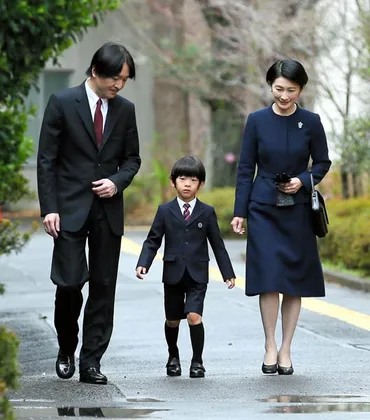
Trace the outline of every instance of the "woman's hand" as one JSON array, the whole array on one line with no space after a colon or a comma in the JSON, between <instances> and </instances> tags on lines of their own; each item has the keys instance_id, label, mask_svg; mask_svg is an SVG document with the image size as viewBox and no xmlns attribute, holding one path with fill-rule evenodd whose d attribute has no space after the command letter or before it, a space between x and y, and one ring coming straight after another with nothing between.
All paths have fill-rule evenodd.
<instances>
[{"instance_id":1,"label":"woman's hand","mask_svg":"<svg viewBox=\"0 0 370 420\"><path fill-rule=\"evenodd\" d=\"M243 228L244 217L234 217L231 223L232 227L234 232L241 235L245 232L245 228Z\"/></svg>"},{"instance_id":2,"label":"woman's hand","mask_svg":"<svg viewBox=\"0 0 370 420\"><path fill-rule=\"evenodd\" d=\"M287 194L294 194L298 192L298 191L302 186L303 185L300 179L296 177L295 178L291 178L289 182L285 183L280 183L279 186L279 190Z\"/></svg>"}]
</instances>

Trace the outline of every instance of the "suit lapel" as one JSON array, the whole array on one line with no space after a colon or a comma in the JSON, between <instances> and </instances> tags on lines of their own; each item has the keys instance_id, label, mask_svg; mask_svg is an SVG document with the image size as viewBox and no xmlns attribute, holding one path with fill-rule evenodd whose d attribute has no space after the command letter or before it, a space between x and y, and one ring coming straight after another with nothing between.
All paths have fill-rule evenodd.
<instances>
[{"instance_id":1,"label":"suit lapel","mask_svg":"<svg viewBox=\"0 0 370 420\"><path fill-rule=\"evenodd\" d=\"M197 198L195 206L191 214L191 215L190 219L185 223L188 225L189 225L196 221L204 211L204 207L202 202L199 201Z\"/></svg>"},{"instance_id":2,"label":"suit lapel","mask_svg":"<svg viewBox=\"0 0 370 420\"><path fill-rule=\"evenodd\" d=\"M171 203L170 201L169 209L170 211L180 222L185 224L184 216L182 214L176 197Z\"/></svg>"},{"instance_id":3,"label":"suit lapel","mask_svg":"<svg viewBox=\"0 0 370 420\"><path fill-rule=\"evenodd\" d=\"M119 113L119 106L118 102L115 97L114 99L108 101L108 111L105 125L103 135L102 144L100 150L101 151L105 145L118 119Z\"/></svg>"},{"instance_id":4,"label":"suit lapel","mask_svg":"<svg viewBox=\"0 0 370 420\"><path fill-rule=\"evenodd\" d=\"M203 203L199 200L197 198L195 206L188 221L185 221L184 217L181 211L180 207L178 203L177 198L176 198L171 202L170 203L169 208L172 214L181 222L185 225L189 225L196 221L201 215L204 211L204 207Z\"/></svg>"},{"instance_id":5,"label":"suit lapel","mask_svg":"<svg viewBox=\"0 0 370 420\"><path fill-rule=\"evenodd\" d=\"M89 134L89 136L97 150L97 145L94 128L91 112L86 92L84 83L80 87L79 93L76 98L77 104L77 110Z\"/></svg>"}]
</instances>

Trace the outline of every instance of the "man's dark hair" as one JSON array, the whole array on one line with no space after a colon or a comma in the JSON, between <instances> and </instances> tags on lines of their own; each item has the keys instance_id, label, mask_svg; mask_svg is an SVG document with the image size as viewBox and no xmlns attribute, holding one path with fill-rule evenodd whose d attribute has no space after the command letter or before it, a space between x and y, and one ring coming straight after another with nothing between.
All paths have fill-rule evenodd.
<instances>
[{"instance_id":1,"label":"man's dark hair","mask_svg":"<svg viewBox=\"0 0 370 420\"><path fill-rule=\"evenodd\" d=\"M86 72L86 76L92 76L92 71L93 67L98 76L103 77L114 77L120 74L125 63L129 66L129 79L135 79L135 74L136 76L135 65L133 58L127 49L123 45L112 42L107 42L97 50L92 58L91 63Z\"/></svg>"},{"instance_id":2,"label":"man's dark hair","mask_svg":"<svg viewBox=\"0 0 370 420\"><path fill-rule=\"evenodd\" d=\"M267 83L271 86L277 78L282 77L287 79L297 84L302 88L306 85L308 81L308 77L306 72L302 64L296 60L291 59L277 60L269 69L266 75L266 79Z\"/></svg>"},{"instance_id":3,"label":"man's dark hair","mask_svg":"<svg viewBox=\"0 0 370 420\"><path fill-rule=\"evenodd\" d=\"M170 178L173 183L175 183L176 179L181 176L194 177L198 178L201 183L205 181L206 177L206 173L205 168L203 164L199 158L195 156L186 156L177 161L173 166L171 171Z\"/></svg>"}]
</instances>

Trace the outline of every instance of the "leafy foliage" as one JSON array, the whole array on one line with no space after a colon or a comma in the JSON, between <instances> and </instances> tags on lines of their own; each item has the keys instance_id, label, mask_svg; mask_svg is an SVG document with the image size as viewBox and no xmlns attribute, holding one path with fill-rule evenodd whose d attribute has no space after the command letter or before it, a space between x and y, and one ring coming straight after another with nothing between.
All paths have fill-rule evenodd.
<instances>
[{"instance_id":1,"label":"leafy foliage","mask_svg":"<svg viewBox=\"0 0 370 420\"><path fill-rule=\"evenodd\" d=\"M346 166L351 173L355 173L370 172L370 120L362 118L357 118L359 119L352 120L349 125L348 136L348 143L343 153L342 158Z\"/></svg>"},{"instance_id":2,"label":"leafy foliage","mask_svg":"<svg viewBox=\"0 0 370 420\"><path fill-rule=\"evenodd\" d=\"M15 334L3 326L0 326L0 414L2 419L11 420L15 417L9 402L5 396L5 394L9 388L16 389L18 385L19 370L17 360L19 341Z\"/></svg>"},{"instance_id":3,"label":"leafy foliage","mask_svg":"<svg viewBox=\"0 0 370 420\"><path fill-rule=\"evenodd\" d=\"M368 233L370 228L370 203L368 199L352 199L347 201L331 200L327 202L330 222L328 236L319 241L320 247L320 253L324 259L337 263L341 263L345 267L351 269L359 269L363 271L365 275L370 276L370 241Z\"/></svg>"},{"instance_id":4,"label":"leafy foliage","mask_svg":"<svg viewBox=\"0 0 370 420\"><path fill-rule=\"evenodd\" d=\"M31 194L28 188L28 182L21 171L24 164L27 159L32 152L32 139L24 135L27 129L27 115L22 104L15 100L15 106L8 99L0 111L0 203L7 203L16 202L23 197Z\"/></svg>"},{"instance_id":5,"label":"leafy foliage","mask_svg":"<svg viewBox=\"0 0 370 420\"><path fill-rule=\"evenodd\" d=\"M10 2L2 2L0 9L0 26L2 30L0 36L0 82L2 99L7 97L23 99L28 93L31 86L36 85L37 77L49 59L53 59L57 63L57 57L74 42L81 38L89 27L96 26L105 11L115 9L119 4L119 0L40 0L29 2L22 0L14 0Z\"/></svg>"},{"instance_id":6,"label":"leafy foliage","mask_svg":"<svg viewBox=\"0 0 370 420\"><path fill-rule=\"evenodd\" d=\"M28 241L33 230L36 229L36 222L34 228L27 232L21 233L18 229L19 224L6 219L0 220L0 255L8 254L14 251L19 252L27 241Z\"/></svg>"}]
</instances>

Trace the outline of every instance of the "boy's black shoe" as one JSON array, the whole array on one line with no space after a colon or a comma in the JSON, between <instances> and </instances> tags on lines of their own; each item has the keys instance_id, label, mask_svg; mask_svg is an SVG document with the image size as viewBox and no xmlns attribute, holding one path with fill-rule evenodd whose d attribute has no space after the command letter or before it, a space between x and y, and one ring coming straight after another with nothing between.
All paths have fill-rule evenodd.
<instances>
[{"instance_id":1,"label":"boy's black shoe","mask_svg":"<svg viewBox=\"0 0 370 420\"><path fill-rule=\"evenodd\" d=\"M205 369L202 363L198 362L192 362L190 368L190 372L189 374L190 378L203 378L205 375Z\"/></svg>"},{"instance_id":2,"label":"boy's black shoe","mask_svg":"<svg viewBox=\"0 0 370 420\"><path fill-rule=\"evenodd\" d=\"M166 366L167 370L167 375L170 376L181 376L181 367L180 362L178 357L172 357L170 356L168 360L168 362Z\"/></svg>"}]
</instances>

